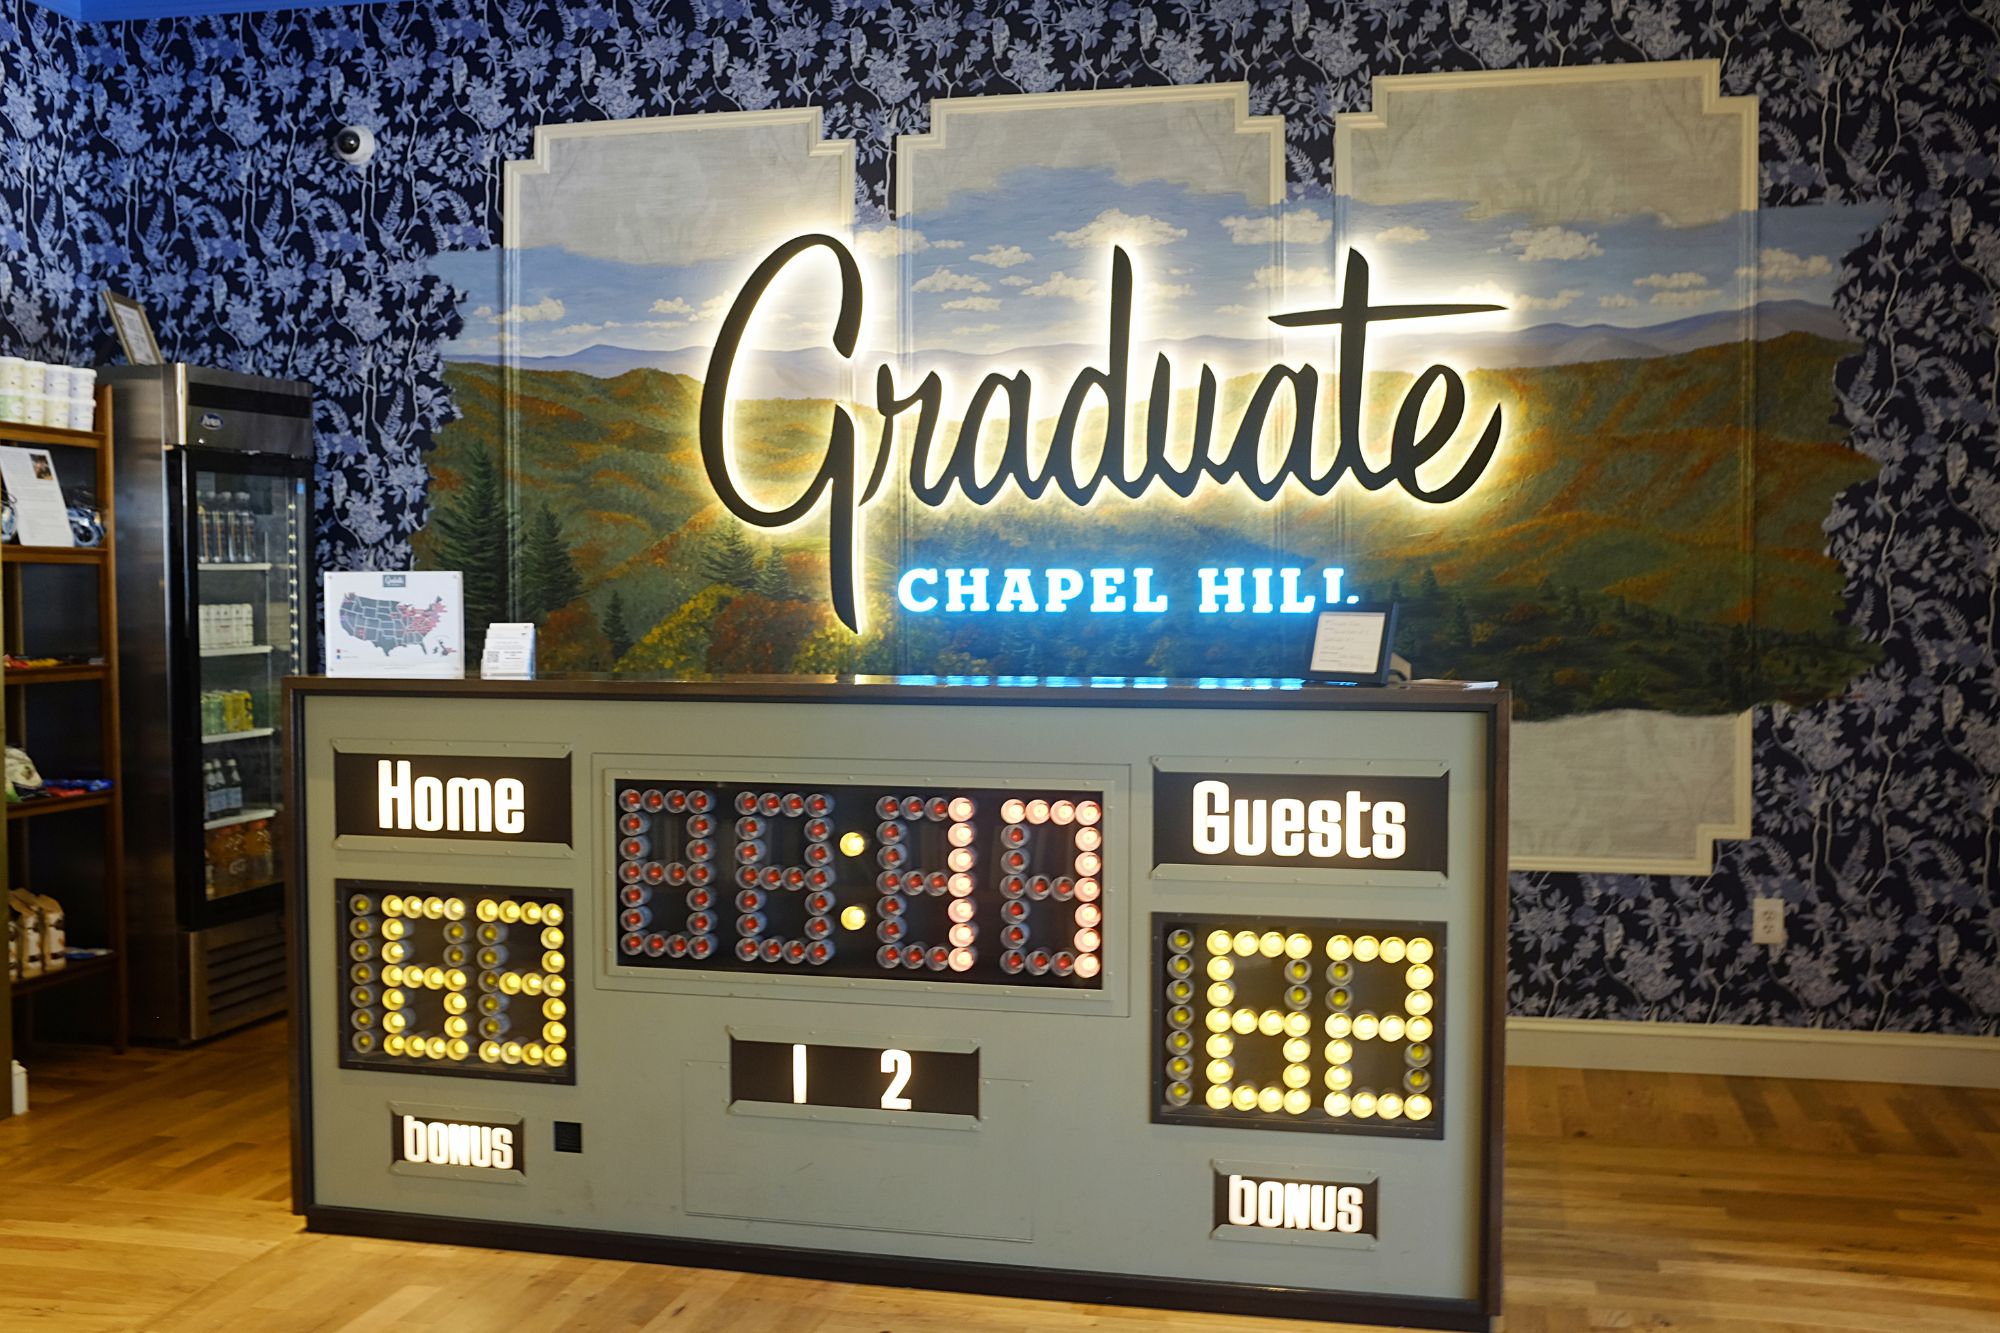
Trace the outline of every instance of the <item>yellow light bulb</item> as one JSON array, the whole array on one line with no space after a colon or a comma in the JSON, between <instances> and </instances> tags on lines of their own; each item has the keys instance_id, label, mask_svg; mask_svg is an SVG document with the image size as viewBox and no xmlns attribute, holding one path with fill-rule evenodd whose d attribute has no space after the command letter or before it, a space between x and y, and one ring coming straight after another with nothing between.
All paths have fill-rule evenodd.
<instances>
[{"instance_id":1,"label":"yellow light bulb","mask_svg":"<svg viewBox=\"0 0 2000 1333\"><path fill-rule=\"evenodd\" d=\"M1430 993L1426 991L1412 991L1406 996L1405 1009L1410 1016L1420 1016L1428 1014L1433 1006L1433 999Z\"/></svg>"},{"instance_id":2,"label":"yellow light bulb","mask_svg":"<svg viewBox=\"0 0 2000 1333\"><path fill-rule=\"evenodd\" d=\"M1284 934L1271 930L1260 937L1258 943L1258 951L1263 957L1276 958L1285 952L1286 942Z\"/></svg>"},{"instance_id":3,"label":"yellow light bulb","mask_svg":"<svg viewBox=\"0 0 2000 1333\"><path fill-rule=\"evenodd\" d=\"M842 910L840 918L841 923L844 928L851 931L860 930L867 924L868 914L865 908L859 905L850 905Z\"/></svg>"},{"instance_id":4,"label":"yellow light bulb","mask_svg":"<svg viewBox=\"0 0 2000 1333\"><path fill-rule=\"evenodd\" d=\"M1220 955L1229 952L1231 945L1231 937L1229 933L1220 929L1211 933L1205 941L1208 951L1212 954Z\"/></svg>"},{"instance_id":5,"label":"yellow light bulb","mask_svg":"<svg viewBox=\"0 0 2000 1333\"><path fill-rule=\"evenodd\" d=\"M468 1042L461 1038L451 1040L447 1047L447 1057L454 1061L462 1061L468 1058L471 1048Z\"/></svg>"},{"instance_id":6,"label":"yellow light bulb","mask_svg":"<svg viewBox=\"0 0 2000 1333\"><path fill-rule=\"evenodd\" d=\"M1346 1117L1351 1111L1351 1100L1347 1094L1337 1091L1328 1094L1324 1101L1324 1108L1329 1115L1337 1118Z\"/></svg>"},{"instance_id":7,"label":"yellow light bulb","mask_svg":"<svg viewBox=\"0 0 2000 1333\"><path fill-rule=\"evenodd\" d=\"M1426 990L1430 988L1434 979L1432 969L1422 964L1414 964L1405 971L1405 982L1409 988L1415 990Z\"/></svg>"},{"instance_id":8,"label":"yellow light bulb","mask_svg":"<svg viewBox=\"0 0 2000 1333\"><path fill-rule=\"evenodd\" d=\"M1233 986L1227 982L1218 981L1212 984L1207 988L1206 997L1209 1003L1214 1006L1228 1006L1233 1000L1235 991Z\"/></svg>"},{"instance_id":9,"label":"yellow light bulb","mask_svg":"<svg viewBox=\"0 0 2000 1333\"><path fill-rule=\"evenodd\" d=\"M537 924L542 920L543 910L539 903L530 902L522 905L521 912L522 921L529 924Z\"/></svg>"},{"instance_id":10,"label":"yellow light bulb","mask_svg":"<svg viewBox=\"0 0 2000 1333\"><path fill-rule=\"evenodd\" d=\"M1370 961L1377 957L1380 946L1378 941L1372 936L1364 935L1354 940L1353 951L1354 957L1358 960L1363 962Z\"/></svg>"},{"instance_id":11,"label":"yellow light bulb","mask_svg":"<svg viewBox=\"0 0 2000 1333\"><path fill-rule=\"evenodd\" d=\"M548 925L562 925L566 915L563 908L558 904L548 904L543 907L542 918L544 923Z\"/></svg>"},{"instance_id":12,"label":"yellow light bulb","mask_svg":"<svg viewBox=\"0 0 2000 1333\"><path fill-rule=\"evenodd\" d=\"M519 921L521 917L521 906L518 902L511 900L505 900L500 903L498 909L498 918L502 923L511 924Z\"/></svg>"},{"instance_id":13,"label":"yellow light bulb","mask_svg":"<svg viewBox=\"0 0 2000 1333\"><path fill-rule=\"evenodd\" d=\"M1336 935L1329 938L1326 947L1326 951L1329 958L1337 961L1346 959L1352 956L1354 952L1354 942L1346 935Z\"/></svg>"},{"instance_id":14,"label":"yellow light bulb","mask_svg":"<svg viewBox=\"0 0 2000 1333\"><path fill-rule=\"evenodd\" d=\"M1405 957L1412 963L1428 963L1433 955L1433 944L1427 939L1419 937L1408 941L1405 950Z\"/></svg>"},{"instance_id":15,"label":"yellow light bulb","mask_svg":"<svg viewBox=\"0 0 2000 1333\"><path fill-rule=\"evenodd\" d=\"M561 948L565 938L563 931L556 927L550 926L543 929L540 936L540 940L544 948L552 950Z\"/></svg>"},{"instance_id":16,"label":"yellow light bulb","mask_svg":"<svg viewBox=\"0 0 2000 1333\"><path fill-rule=\"evenodd\" d=\"M1233 1063L1223 1058L1210 1061L1204 1071L1207 1081L1213 1084L1228 1084L1234 1076Z\"/></svg>"},{"instance_id":17,"label":"yellow light bulb","mask_svg":"<svg viewBox=\"0 0 2000 1333\"><path fill-rule=\"evenodd\" d=\"M544 1024L542 1031L543 1040L549 1043L558 1044L567 1039L567 1028L562 1022L552 1021Z\"/></svg>"},{"instance_id":18,"label":"yellow light bulb","mask_svg":"<svg viewBox=\"0 0 2000 1333\"><path fill-rule=\"evenodd\" d=\"M442 967L433 966L427 969L424 974L423 985L430 989L444 989L447 979L447 975Z\"/></svg>"},{"instance_id":19,"label":"yellow light bulb","mask_svg":"<svg viewBox=\"0 0 2000 1333\"><path fill-rule=\"evenodd\" d=\"M1284 1091L1275 1086L1266 1086L1257 1093L1257 1109L1266 1114L1277 1114L1283 1107Z\"/></svg>"},{"instance_id":20,"label":"yellow light bulb","mask_svg":"<svg viewBox=\"0 0 2000 1333\"><path fill-rule=\"evenodd\" d=\"M1282 1077L1287 1089L1303 1089L1310 1081L1310 1070L1305 1064L1293 1063L1285 1067Z\"/></svg>"},{"instance_id":21,"label":"yellow light bulb","mask_svg":"<svg viewBox=\"0 0 2000 1333\"><path fill-rule=\"evenodd\" d=\"M1278 1010L1270 1009L1262 1012L1258 1018L1258 1030L1267 1036L1277 1036L1283 1031L1284 1021L1284 1014Z\"/></svg>"},{"instance_id":22,"label":"yellow light bulb","mask_svg":"<svg viewBox=\"0 0 2000 1333\"><path fill-rule=\"evenodd\" d=\"M403 990L395 988L390 988L383 993L383 1001L384 1007L390 1010L397 1010L404 1007L407 997Z\"/></svg>"},{"instance_id":23,"label":"yellow light bulb","mask_svg":"<svg viewBox=\"0 0 2000 1333\"><path fill-rule=\"evenodd\" d=\"M850 857L859 857L866 849L866 837L858 831L849 831L841 836L839 840L839 848L843 855Z\"/></svg>"},{"instance_id":24,"label":"yellow light bulb","mask_svg":"<svg viewBox=\"0 0 2000 1333\"><path fill-rule=\"evenodd\" d=\"M1253 932L1245 930L1239 932L1232 938L1231 947L1237 955L1247 957L1257 952L1259 941L1259 936Z\"/></svg>"},{"instance_id":25,"label":"yellow light bulb","mask_svg":"<svg viewBox=\"0 0 2000 1333\"><path fill-rule=\"evenodd\" d=\"M539 974L529 973L522 977L521 989L523 993L531 996L542 994L547 981Z\"/></svg>"},{"instance_id":26,"label":"yellow light bulb","mask_svg":"<svg viewBox=\"0 0 2000 1333\"><path fill-rule=\"evenodd\" d=\"M560 976L553 976L545 979L543 987L544 994L551 996L560 996L566 993L566 980Z\"/></svg>"},{"instance_id":27,"label":"yellow light bulb","mask_svg":"<svg viewBox=\"0 0 2000 1333\"><path fill-rule=\"evenodd\" d=\"M1259 1090L1252 1085L1246 1084L1234 1088L1231 1095L1231 1101L1235 1109L1242 1111L1256 1109L1259 1097Z\"/></svg>"},{"instance_id":28,"label":"yellow light bulb","mask_svg":"<svg viewBox=\"0 0 2000 1333\"><path fill-rule=\"evenodd\" d=\"M1218 1033L1208 1038L1205 1045L1206 1053L1212 1058L1225 1058L1232 1054L1234 1046L1233 1038L1225 1033Z\"/></svg>"},{"instance_id":29,"label":"yellow light bulb","mask_svg":"<svg viewBox=\"0 0 2000 1333\"><path fill-rule=\"evenodd\" d=\"M521 989L522 979L520 974L510 972L502 974L499 978L499 988L504 994L511 995L518 994Z\"/></svg>"},{"instance_id":30,"label":"yellow light bulb","mask_svg":"<svg viewBox=\"0 0 2000 1333\"><path fill-rule=\"evenodd\" d=\"M1382 1018L1379 1027L1379 1035L1382 1040L1392 1042L1402 1039L1405 1033L1405 1020L1399 1015L1389 1015Z\"/></svg>"},{"instance_id":31,"label":"yellow light bulb","mask_svg":"<svg viewBox=\"0 0 2000 1333\"><path fill-rule=\"evenodd\" d=\"M498 920L499 910L499 905L495 900L487 899L481 899L475 907L475 915L481 922L492 922Z\"/></svg>"},{"instance_id":32,"label":"yellow light bulb","mask_svg":"<svg viewBox=\"0 0 2000 1333\"><path fill-rule=\"evenodd\" d=\"M1231 1103L1230 1091L1227 1087L1219 1086L1210 1086L1205 1095L1205 1101L1210 1108L1216 1110L1226 1109Z\"/></svg>"},{"instance_id":33,"label":"yellow light bulb","mask_svg":"<svg viewBox=\"0 0 2000 1333\"><path fill-rule=\"evenodd\" d=\"M1353 1047L1349 1041L1336 1039L1328 1042L1324 1049L1324 1057L1330 1065L1345 1065L1351 1062L1353 1057Z\"/></svg>"},{"instance_id":34,"label":"yellow light bulb","mask_svg":"<svg viewBox=\"0 0 2000 1333\"><path fill-rule=\"evenodd\" d=\"M1294 1116L1302 1115L1311 1108L1312 1100L1310 1094L1303 1090L1295 1088L1285 1094L1283 1104L1285 1112Z\"/></svg>"},{"instance_id":35,"label":"yellow light bulb","mask_svg":"<svg viewBox=\"0 0 2000 1333\"><path fill-rule=\"evenodd\" d=\"M385 1038L382 1045L383 1053L394 1056L401 1056L406 1048L405 1038L399 1035L390 1035Z\"/></svg>"},{"instance_id":36,"label":"yellow light bulb","mask_svg":"<svg viewBox=\"0 0 2000 1333\"><path fill-rule=\"evenodd\" d=\"M1312 951L1311 939L1302 933L1295 933L1285 938L1284 951L1289 958L1300 959L1308 957Z\"/></svg>"},{"instance_id":37,"label":"yellow light bulb","mask_svg":"<svg viewBox=\"0 0 2000 1333\"><path fill-rule=\"evenodd\" d=\"M1311 1057L1311 1043L1295 1037L1287 1040L1284 1044L1282 1050L1283 1057L1288 1063L1301 1064Z\"/></svg>"},{"instance_id":38,"label":"yellow light bulb","mask_svg":"<svg viewBox=\"0 0 2000 1333\"><path fill-rule=\"evenodd\" d=\"M544 1017L551 1020L560 1020L566 1016L567 1010L565 1002L559 999L550 998L544 1000L542 1010Z\"/></svg>"},{"instance_id":39,"label":"yellow light bulb","mask_svg":"<svg viewBox=\"0 0 2000 1333\"><path fill-rule=\"evenodd\" d=\"M1352 1103L1352 1111L1358 1118L1371 1118L1376 1112L1376 1097L1370 1092L1364 1091L1354 1095Z\"/></svg>"},{"instance_id":40,"label":"yellow light bulb","mask_svg":"<svg viewBox=\"0 0 2000 1333\"><path fill-rule=\"evenodd\" d=\"M1394 1120L1401 1117L1404 1104L1401 1096L1393 1092L1381 1094L1376 1103L1376 1112L1379 1117L1386 1120Z\"/></svg>"},{"instance_id":41,"label":"yellow light bulb","mask_svg":"<svg viewBox=\"0 0 2000 1333\"><path fill-rule=\"evenodd\" d=\"M1332 1014L1327 1017L1324 1024L1324 1030L1329 1037L1340 1038L1347 1038L1352 1033L1352 1019L1346 1014Z\"/></svg>"},{"instance_id":42,"label":"yellow light bulb","mask_svg":"<svg viewBox=\"0 0 2000 1333\"><path fill-rule=\"evenodd\" d=\"M1392 936L1381 941L1379 955L1383 962L1394 963L1401 961L1404 957L1406 950L1405 942L1399 937Z\"/></svg>"},{"instance_id":43,"label":"yellow light bulb","mask_svg":"<svg viewBox=\"0 0 2000 1333\"><path fill-rule=\"evenodd\" d=\"M403 911L403 901L401 897L396 895L388 895L381 900L380 907L384 915L392 917L401 915ZM353 910L357 913L365 913L366 909L356 905ZM358 897L354 901L358 904L366 900Z\"/></svg>"},{"instance_id":44,"label":"yellow light bulb","mask_svg":"<svg viewBox=\"0 0 2000 1333\"><path fill-rule=\"evenodd\" d=\"M470 1028L468 1022L464 1017L454 1015L446 1017L443 1023L443 1030L447 1036L456 1038L465 1036Z\"/></svg>"},{"instance_id":45,"label":"yellow light bulb","mask_svg":"<svg viewBox=\"0 0 2000 1333\"><path fill-rule=\"evenodd\" d=\"M506 1064L519 1064L522 1058L522 1048L519 1042L510 1041L503 1044L500 1049L501 1061Z\"/></svg>"},{"instance_id":46,"label":"yellow light bulb","mask_svg":"<svg viewBox=\"0 0 2000 1333\"><path fill-rule=\"evenodd\" d=\"M546 1048L544 1055L545 1063L551 1067L559 1067L565 1064L567 1060L567 1050L562 1046L556 1045Z\"/></svg>"},{"instance_id":47,"label":"yellow light bulb","mask_svg":"<svg viewBox=\"0 0 2000 1333\"><path fill-rule=\"evenodd\" d=\"M489 1040L481 1042L478 1048L478 1054L481 1061L487 1063L497 1063L501 1059L499 1043Z\"/></svg>"},{"instance_id":48,"label":"yellow light bulb","mask_svg":"<svg viewBox=\"0 0 2000 1333\"><path fill-rule=\"evenodd\" d=\"M1207 1013L1204 1020L1205 1024L1210 1031L1219 1033L1229 1030L1231 1023L1231 1015L1226 1009L1212 1008Z\"/></svg>"},{"instance_id":49,"label":"yellow light bulb","mask_svg":"<svg viewBox=\"0 0 2000 1333\"><path fill-rule=\"evenodd\" d=\"M1353 1078L1352 1071L1345 1066L1329 1068L1324 1077L1324 1082L1329 1089L1336 1091L1343 1091L1351 1086Z\"/></svg>"},{"instance_id":50,"label":"yellow light bulb","mask_svg":"<svg viewBox=\"0 0 2000 1333\"><path fill-rule=\"evenodd\" d=\"M468 1004L467 998L464 994L456 993L449 993L443 997L442 1004L448 1014L461 1014L466 1011Z\"/></svg>"},{"instance_id":51,"label":"yellow light bulb","mask_svg":"<svg viewBox=\"0 0 2000 1333\"><path fill-rule=\"evenodd\" d=\"M1311 1032L1312 1024L1310 1016L1303 1012L1295 1012L1286 1015L1284 1023L1284 1030L1287 1035L1293 1037L1305 1037Z\"/></svg>"},{"instance_id":52,"label":"yellow light bulb","mask_svg":"<svg viewBox=\"0 0 2000 1333\"><path fill-rule=\"evenodd\" d=\"M450 898L444 902L444 917L449 921L457 922L463 919L466 914L466 904L464 900L459 898Z\"/></svg>"},{"instance_id":53,"label":"yellow light bulb","mask_svg":"<svg viewBox=\"0 0 2000 1333\"><path fill-rule=\"evenodd\" d=\"M1354 1036L1360 1040L1372 1040L1377 1037L1379 1030L1379 1024L1375 1015L1363 1013L1354 1020Z\"/></svg>"},{"instance_id":54,"label":"yellow light bulb","mask_svg":"<svg viewBox=\"0 0 2000 1333\"><path fill-rule=\"evenodd\" d=\"M382 969L381 978L385 986L400 986L403 979L403 967L391 965Z\"/></svg>"},{"instance_id":55,"label":"yellow light bulb","mask_svg":"<svg viewBox=\"0 0 2000 1333\"><path fill-rule=\"evenodd\" d=\"M525 1063L532 1066L539 1066L542 1062L545 1054L543 1046L539 1043L531 1042L523 1046L522 1057Z\"/></svg>"},{"instance_id":56,"label":"yellow light bulb","mask_svg":"<svg viewBox=\"0 0 2000 1333\"><path fill-rule=\"evenodd\" d=\"M1422 1094L1413 1094L1404 1101L1403 1110L1406 1117L1410 1120L1415 1121L1427 1119L1432 1112L1432 1103L1430 1098Z\"/></svg>"},{"instance_id":57,"label":"yellow light bulb","mask_svg":"<svg viewBox=\"0 0 2000 1333\"><path fill-rule=\"evenodd\" d=\"M1237 1033L1246 1035L1258 1028L1258 1016L1257 1012L1248 1008L1243 1008L1235 1011L1231 1018L1231 1026Z\"/></svg>"},{"instance_id":58,"label":"yellow light bulb","mask_svg":"<svg viewBox=\"0 0 2000 1333\"><path fill-rule=\"evenodd\" d=\"M1234 961L1226 955L1210 958L1206 971L1209 978L1216 981L1224 981L1230 979L1234 974Z\"/></svg>"},{"instance_id":59,"label":"yellow light bulb","mask_svg":"<svg viewBox=\"0 0 2000 1333\"><path fill-rule=\"evenodd\" d=\"M1433 1032L1433 1026L1430 1019L1422 1017L1412 1017L1406 1023L1406 1035L1409 1040L1416 1042L1428 1041L1431 1037Z\"/></svg>"}]
</instances>

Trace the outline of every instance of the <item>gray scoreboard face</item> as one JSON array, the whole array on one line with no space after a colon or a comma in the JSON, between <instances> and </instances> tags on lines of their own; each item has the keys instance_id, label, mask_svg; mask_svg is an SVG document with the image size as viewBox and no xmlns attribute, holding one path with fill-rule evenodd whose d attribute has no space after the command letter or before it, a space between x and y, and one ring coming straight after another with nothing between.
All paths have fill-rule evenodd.
<instances>
[{"instance_id":1,"label":"gray scoreboard face","mask_svg":"<svg viewBox=\"0 0 2000 1333\"><path fill-rule=\"evenodd\" d=\"M924 692L875 687L705 696L563 698L553 684L500 693L316 682L295 692L303 1095L297 1201L316 1227L752 1266L892 1283L1479 1327L1498 1309L1495 1049L1495 711L1416 692Z\"/></svg>"}]
</instances>

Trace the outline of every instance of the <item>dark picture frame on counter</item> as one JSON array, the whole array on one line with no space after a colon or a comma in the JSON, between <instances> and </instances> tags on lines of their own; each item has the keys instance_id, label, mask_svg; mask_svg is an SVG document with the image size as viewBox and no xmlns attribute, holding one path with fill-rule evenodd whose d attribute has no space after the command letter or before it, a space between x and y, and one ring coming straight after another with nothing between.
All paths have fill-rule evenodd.
<instances>
[{"instance_id":1,"label":"dark picture frame on counter","mask_svg":"<svg viewBox=\"0 0 2000 1333\"><path fill-rule=\"evenodd\" d=\"M1386 685L1389 681L1397 618L1397 603L1357 603L1319 614L1305 678L1310 683Z\"/></svg>"}]
</instances>

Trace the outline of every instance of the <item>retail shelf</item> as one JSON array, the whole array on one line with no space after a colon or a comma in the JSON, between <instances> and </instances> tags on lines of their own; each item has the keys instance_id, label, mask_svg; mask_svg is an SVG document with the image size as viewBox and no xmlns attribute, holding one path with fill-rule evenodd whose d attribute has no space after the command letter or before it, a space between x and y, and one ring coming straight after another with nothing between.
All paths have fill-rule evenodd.
<instances>
[{"instance_id":1,"label":"retail shelf","mask_svg":"<svg viewBox=\"0 0 2000 1333\"><path fill-rule=\"evenodd\" d=\"M12 563L65 564L90 564L103 562L107 554L105 547L60 547L8 545L0 548L0 562Z\"/></svg>"},{"instance_id":2,"label":"retail shelf","mask_svg":"<svg viewBox=\"0 0 2000 1333\"><path fill-rule=\"evenodd\" d=\"M197 571L205 573L238 571L243 572L262 572L271 570L274 566L269 562L203 562L196 565Z\"/></svg>"},{"instance_id":3,"label":"retail shelf","mask_svg":"<svg viewBox=\"0 0 2000 1333\"><path fill-rule=\"evenodd\" d=\"M203 745L210 745L241 741L274 735L274 728L265 727L229 732L204 735L201 739Z\"/></svg>"},{"instance_id":4,"label":"retail shelf","mask_svg":"<svg viewBox=\"0 0 2000 1333\"><path fill-rule=\"evenodd\" d=\"M233 814L205 821L203 830L207 831L262 819L275 818L279 812L276 808L253 808L243 810Z\"/></svg>"},{"instance_id":5,"label":"retail shelf","mask_svg":"<svg viewBox=\"0 0 2000 1333\"><path fill-rule=\"evenodd\" d=\"M17 977L12 982L12 994L17 998L32 994L40 990L54 988L70 982L76 982L112 973L116 955L106 954L87 958L70 960L61 968L32 977Z\"/></svg>"},{"instance_id":6,"label":"retail shelf","mask_svg":"<svg viewBox=\"0 0 2000 1333\"><path fill-rule=\"evenodd\" d=\"M5 809L8 820L25 819L63 812L101 808L111 803L111 793L106 792L70 797L54 797L32 798L19 802L9 803Z\"/></svg>"},{"instance_id":7,"label":"retail shelf","mask_svg":"<svg viewBox=\"0 0 2000 1333\"><path fill-rule=\"evenodd\" d=\"M5 668L5 683L9 685L37 683L50 683L104 679L108 673L109 666L101 664L73 664L45 667Z\"/></svg>"},{"instance_id":8,"label":"retail shelf","mask_svg":"<svg viewBox=\"0 0 2000 1333\"><path fill-rule=\"evenodd\" d=\"M200 649L199 654L203 658L268 654L272 652L272 644L251 644L238 646Z\"/></svg>"},{"instance_id":9,"label":"retail shelf","mask_svg":"<svg viewBox=\"0 0 2000 1333\"><path fill-rule=\"evenodd\" d=\"M0 442L19 444L63 445L94 449L102 447L103 435L100 431L82 431L12 422L0 421Z\"/></svg>"}]
</instances>

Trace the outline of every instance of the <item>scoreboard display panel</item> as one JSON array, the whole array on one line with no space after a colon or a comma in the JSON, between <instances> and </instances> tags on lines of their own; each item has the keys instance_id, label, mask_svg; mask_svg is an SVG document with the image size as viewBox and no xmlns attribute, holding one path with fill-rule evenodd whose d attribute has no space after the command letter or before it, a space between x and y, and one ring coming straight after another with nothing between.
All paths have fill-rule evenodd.
<instances>
[{"instance_id":1,"label":"scoreboard display panel","mask_svg":"<svg viewBox=\"0 0 2000 1333\"><path fill-rule=\"evenodd\" d=\"M1506 694L1496 691L966 679L444 682L291 680L297 1094L294 1200L311 1228L1016 1295L1455 1328L1486 1328L1497 1315Z\"/></svg>"}]
</instances>

